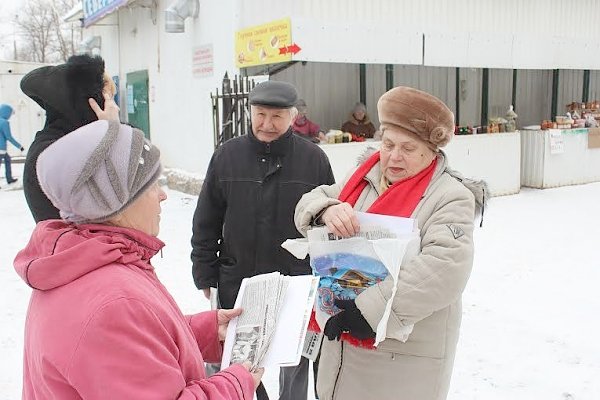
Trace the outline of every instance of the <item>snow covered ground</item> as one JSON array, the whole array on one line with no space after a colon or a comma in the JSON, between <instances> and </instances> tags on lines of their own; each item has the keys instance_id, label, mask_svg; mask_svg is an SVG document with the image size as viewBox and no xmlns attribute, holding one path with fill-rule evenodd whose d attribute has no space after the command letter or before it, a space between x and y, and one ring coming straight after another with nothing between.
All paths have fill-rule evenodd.
<instances>
[{"instance_id":1,"label":"snow covered ground","mask_svg":"<svg viewBox=\"0 0 600 400\"><path fill-rule=\"evenodd\" d=\"M476 258L472 275L463 297L464 317L449 399L454 400L538 400L596 400L600 398L600 297L597 293L600 285L600 183L544 190L523 189L520 194L492 199L485 215L484 226L476 230ZM24 246L34 225L27 208L21 190L6 190L6 184L2 178L0 196L1 245L0 250L0 400L19 398L21 390L23 327L30 290L17 276L11 265L16 252ZM162 256L154 260L159 276L186 313L209 309L209 304L192 284L189 259L191 223L196 197L169 190L169 197L163 206L161 239L167 243ZM267 371L264 380L272 398L277 398L277 370ZM15 176L20 176L18 165Z\"/></svg>"}]
</instances>

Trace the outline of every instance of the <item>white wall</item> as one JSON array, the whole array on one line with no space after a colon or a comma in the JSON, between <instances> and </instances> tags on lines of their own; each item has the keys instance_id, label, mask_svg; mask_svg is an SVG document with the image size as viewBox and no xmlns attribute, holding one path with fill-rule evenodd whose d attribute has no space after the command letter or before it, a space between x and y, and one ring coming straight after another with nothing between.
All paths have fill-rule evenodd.
<instances>
[{"instance_id":1,"label":"white wall","mask_svg":"<svg viewBox=\"0 0 600 400\"><path fill-rule=\"evenodd\" d=\"M101 43L100 54L105 62L106 71L110 76L119 75L119 54L120 50L119 35L119 23L118 14L114 13L106 17L97 23L83 30L82 35L84 39L93 36L100 36L102 40Z\"/></svg>"},{"instance_id":2,"label":"white wall","mask_svg":"<svg viewBox=\"0 0 600 400\"><path fill-rule=\"evenodd\" d=\"M185 20L185 33L166 33L164 27L164 11L175 0L159 0L157 9L134 7L123 7L114 15L115 25L110 25L107 18L87 30L85 35L98 34L103 36L103 56L106 60L108 71L113 75L117 65L120 78L121 109L123 118L127 116L126 85L127 73L148 69L149 81L150 132L152 141L160 147L164 165L204 174L214 148L210 93L221 87L222 78L226 71L231 75L239 73L234 64L233 34L237 28L237 0L223 0L219 1L201 0L199 18ZM213 44L215 74L211 77L194 78L192 74L192 48L205 44Z\"/></svg>"},{"instance_id":3,"label":"white wall","mask_svg":"<svg viewBox=\"0 0 600 400\"><path fill-rule=\"evenodd\" d=\"M302 0L247 0L242 3L241 26L250 26L285 17L292 17L293 39L302 40L298 44L304 48L294 59L312 61L344 61L362 53L370 59L374 48L379 56L378 60L369 59L362 62L410 64L415 47L403 42L402 35L396 37L393 32L396 28L405 33L424 32L424 65L440 66L539 69L600 69L600 25L596 22L600 11L600 2L593 0L579 0L575 8L573 2L568 0L423 0L419 1L397 0ZM380 41L372 41L371 31L387 32ZM314 35L307 35L296 26L317 28ZM578 51L586 57L573 57L574 42ZM348 45L352 45L353 53L348 55ZM398 57L390 62L389 57Z\"/></svg>"}]
</instances>

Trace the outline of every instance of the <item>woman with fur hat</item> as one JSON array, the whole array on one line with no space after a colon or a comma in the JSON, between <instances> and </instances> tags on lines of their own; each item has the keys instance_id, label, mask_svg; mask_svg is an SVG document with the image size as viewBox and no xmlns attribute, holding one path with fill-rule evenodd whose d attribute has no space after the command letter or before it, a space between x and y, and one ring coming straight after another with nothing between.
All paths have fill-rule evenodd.
<instances>
[{"instance_id":1,"label":"woman with fur hat","mask_svg":"<svg viewBox=\"0 0 600 400\"><path fill-rule=\"evenodd\" d=\"M59 218L59 212L41 190L36 173L37 158L45 148L69 132L98 119L91 106L96 104L103 108L117 108L112 99L116 93L116 88L111 78L106 74L104 61L99 57L92 57L88 55L71 56L66 63L55 66L47 66L38 68L25 75L21 81L21 90L40 105L46 111L46 120L43 129L38 131L28 151L24 167L23 182L25 197L35 222Z\"/></svg>"},{"instance_id":2,"label":"woman with fur hat","mask_svg":"<svg viewBox=\"0 0 600 400\"><path fill-rule=\"evenodd\" d=\"M421 247L418 256L403 262L384 341L374 348L374 332L381 318L392 291L392 280L388 279L363 291L354 301L344 301L339 304L343 311L330 318L324 328L325 339L322 346L317 387L319 399L440 400L447 396L461 320L461 295L469 277L473 261L473 221L485 201L485 183L468 180L449 168L446 154L439 148L449 143L454 131L454 116L444 103L432 95L407 87L397 87L383 94L377 104L382 133L381 149L368 156L341 184L318 187L302 197L295 210L295 224L303 235L313 225L325 225L337 235L349 238L360 230L355 210L417 219L421 237ZM409 325L415 326L407 340L401 341L400 332Z\"/></svg>"},{"instance_id":3,"label":"woman with fur hat","mask_svg":"<svg viewBox=\"0 0 600 400\"><path fill-rule=\"evenodd\" d=\"M341 128L342 131L352 133L360 137L367 138L373 138L376 130L368 115L366 111L366 106L358 101L355 105L346 122L344 122Z\"/></svg>"},{"instance_id":4,"label":"woman with fur hat","mask_svg":"<svg viewBox=\"0 0 600 400\"><path fill-rule=\"evenodd\" d=\"M219 362L228 321L241 313L240 309L214 311L184 316L171 296L158 279L150 260L165 244L158 239L161 205L167 196L156 181L161 171L158 149L145 139L142 132L115 121L100 120L84 126L55 141L37 159L37 176L42 189L60 213L62 220L48 220L38 223L27 246L15 256L15 269L25 282L33 288L25 326L23 399L220 399L251 399L264 371L249 372L250 364L234 364L207 379L204 374L204 361Z\"/></svg>"}]
</instances>

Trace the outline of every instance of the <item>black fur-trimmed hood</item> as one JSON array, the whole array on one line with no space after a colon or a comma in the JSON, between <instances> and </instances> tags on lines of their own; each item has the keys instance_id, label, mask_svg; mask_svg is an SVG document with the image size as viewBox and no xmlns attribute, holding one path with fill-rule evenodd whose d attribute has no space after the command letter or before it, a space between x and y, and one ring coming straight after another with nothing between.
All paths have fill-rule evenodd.
<instances>
[{"instance_id":1,"label":"black fur-trimmed hood","mask_svg":"<svg viewBox=\"0 0 600 400\"><path fill-rule=\"evenodd\" d=\"M104 85L103 77L105 68L105 63L101 57L92 57L88 55L71 56L66 63L54 66L47 66L35 69L23 77L20 84L22 91L40 105L47 113L47 120L57 119L74 129L96 120L97 118L88 104L88 98L94 98L102 108L104 104L102 92Z\"/></svg>"}]
</instances>

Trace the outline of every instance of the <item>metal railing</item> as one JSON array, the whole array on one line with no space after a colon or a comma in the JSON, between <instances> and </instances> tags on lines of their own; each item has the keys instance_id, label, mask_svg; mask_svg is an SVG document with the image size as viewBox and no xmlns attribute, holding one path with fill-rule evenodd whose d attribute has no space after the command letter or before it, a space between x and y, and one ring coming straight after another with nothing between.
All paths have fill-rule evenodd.
<instances>
[{"instance_id":1,"label":"metal railing","mask_svg":"<svg viewBox=\"0 0 600 400\"><path fill-rule=\"evenodd\" d=\"M213 116L214 144L216 148L221 145L229 139L247 134L250 128L250 117L248 103L248 95L255 85L255 81L248 78L236 75L233 79L229 79L227 72L223 79L221 93L217 87L215 94L211 93Z\"/></svg>"}]
</instances>

